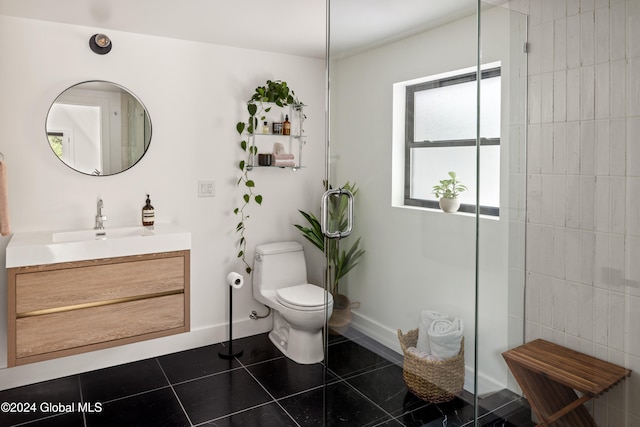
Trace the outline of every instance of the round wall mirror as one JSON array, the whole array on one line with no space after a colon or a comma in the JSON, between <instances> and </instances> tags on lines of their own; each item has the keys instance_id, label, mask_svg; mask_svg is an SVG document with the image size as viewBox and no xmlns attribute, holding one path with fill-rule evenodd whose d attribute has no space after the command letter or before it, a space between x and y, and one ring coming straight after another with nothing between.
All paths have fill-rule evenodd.
<instances>
[{"instance_id":1,"label":"round wall mirror","mask_svg":"<svg viewBox=\"0 0 640 427\"><path fill-rule=\"evenodd\" d=\"M75 171L90 175L113 175L128 169L137 163L144 155L149 146L151 138L151 123L148 112L140 100L132 93L120 85L103 81L90 81L77 84L65 90L54 101L49 110L46 121L46 132L49 144L56 156Z\"/></svg>"}]
</instances>

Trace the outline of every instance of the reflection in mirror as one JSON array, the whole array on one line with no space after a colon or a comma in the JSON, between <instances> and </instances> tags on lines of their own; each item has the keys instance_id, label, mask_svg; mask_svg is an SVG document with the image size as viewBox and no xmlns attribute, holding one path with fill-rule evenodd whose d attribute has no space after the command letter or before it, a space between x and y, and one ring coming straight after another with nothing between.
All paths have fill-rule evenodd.
<instances>
[{"instance_id":1,"label":"reflection in mirror","mask_svg":"<svg viewBox=\"0 0 640 427\"><path fill-rule=\"evenodd\" d=\"M46 121L46 131L49 143L56 156L73 169L84 174L95 175L112 175L128 169L140 160L148 148L151 138L151 124L148 112L140 100L128 90L116 84L102 81L89 81L72 86L59 95L50 107Z\"/></svg>"}]
</instances>

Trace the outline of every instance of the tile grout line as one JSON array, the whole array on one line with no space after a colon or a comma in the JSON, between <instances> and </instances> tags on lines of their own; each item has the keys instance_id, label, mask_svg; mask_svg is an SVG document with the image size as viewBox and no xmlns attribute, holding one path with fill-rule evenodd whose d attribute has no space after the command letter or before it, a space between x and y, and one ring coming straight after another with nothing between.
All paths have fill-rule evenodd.
<instances>
[{"instance_id":1,"label":"tile grout line","mask_svg":"<svg viewBox=\"0 0 640 427\"><path fill-rule=\"evenodd\" d=\"M296 426L301 427L299 423L295 419L280 403L266 388L252 373L248 370L246 365L240 361L238 357L234 358L240 363L242 367L260 386L269 396L281 409L296 425ZM276 360L280 358L275 358L271 360Z\"/></svg>"},{"instance_id":2,"label":"tile grout line","mask_svg":"<svg viewBox=\"0 0 640 427\"><path fill-rule=\"evenodd\" d=\"M224 419L231 416L241 414L245 412L271 404L272 402L266 402L261 404L260 404L249 407L246 408L235 412L230 413L211 419L202 422L197 424L193 424L193 427L197 427L205 425L208 425L209 423Z\"/></svg>"},{"instance_id":3,"label":"tile grout line","mask_svg":"<svg viewBox=\"0 0 640 427\"><path fill-rule=\"evenodd\" d=\"M82 387L81 376L79 375L77 375L78 389L79 387L80 396L80 400L83 404L84 403L84 399ZM84 427L88 427L87 424L86 414L83 412L82 411L82 415Z\"/></svg>"},{"instance_id":4,"label":"tile grout line","mask_svg":"<svg viewBox=\"0 0 640 427\"><path fill-rule=\"evenodd\" d=\"M487 412L483 414L479 417L478 421L482 420L482 419L491 415L495 415L495 413L499 410L508 406L516 402L517 400L518 399L514 399L510 401L497 407L490 410L487 410ZM503 418L499 416L498 416L501 420ZM474 420L470 421L472 423L473 421ZM466 425L470 425L472 424L468 424Z\"/></svg>"},{"instance_id":5,"label":"tile grout line","mask_svg":"<svg viewBox=\"0 0 640 427\"><path fill-rule=\"evenodd\" d=\"M63 412L64 413L59 413L45 416L22 422L18 422L17 424L13 424L9 427L29 426L47 419L53 419L57 417L67 414ZM71 375L76 377L78 382L78 387L80 395L80 401L84 403L80 381L80 374L75 375ZM84 427L87 427L86 420L84 413L82 413Z\"/></svg>"},{"instance_id":6,"label":"tile grout line","mask_svg":"<svg viewBox=\"0 0 640 427\"><path fill-rule=\"evenodd\" d=\"M44 420L53 419L61 416L66 414L64 413L60 413L56 414L50 415L44 417L38 418L29 421L21 422L17 423L19 424L12 424L8 427L19 427L23 426L28 427L31 425L34 425L34 423L38 423Z\"/></svg>"},{"instance_id":7,"label":"tile grout line","mask_svg":"<svg viewBox=\"0 0 640 427\"><path fill-rule=\"evenodd\" d=\"M182 402L178 396L173 386L173 385L166 374L158 358L154 358L161 370L165 379L169 385L174 396L178 402L187 420L192 427L194 424L188 414Z\"/></svg>"},{"instance_id":8,"label":"tile grout line","mask_svg":"<svg viewBox=\"0 0 640 427\"><path fill-rule=\"evenodd\" d=\"M388 419L384 420L384 416L382 419L378 420L374 420L373 422L377 422L379 424L384 421L389 421L389 419L393 419L397 421L395 416L394 416L388 412L354 386L349 383L345 378L341 381L343 382L349 387L355 391L360 395L366 400L382 411L385 414L390 418ZM377 424L372 424L375 425Z\"/></svg>"},{"instance_id":9,"label":"tile grout line","mask_svg":"<svg viewBox=\"0 0 640 427\"><path fill-rule=\"evenodd\" d=\"M158 387L143 391L138 392L128 395L119 397L101 402L101 403L106 404L112 403L133 397L141 396L142 395L164 389L170 387L170 385L166 385L164 386Z\"/></svg>"},{"instance_id":10,"label":"tile grout line","mask_svg":"<svg viewBox=\"0 0 640 427\"><path fill-rule=\"evenodd\" d=\"M213 377L234 371L242 369L242 366L238 367L237 367L213 373L200 376L201 377L191 378L186 380L178 381L172 385L181 385L200 380ZM169 383L171 384L170 380Z\"/></svg>"},{"instance_id":11,"label":"tile grout line","mask_svg":"<svg viewBox=\"0 0 640 427\"><path fill-rule=\"evenodd\" d=\"M366 368L356 372L353 372L344 376L339 375L338 373L332 370L331 371L334 375L344 380L348 380L352 379L374 372L384 369L388 368L391 366L398 366L391 363L389 364L382 364L373 366L370 370ZM326 368L329 369L331 368Z\"/></svg>"},{"instance_id":12,"label":"tile grout line","mask_svg":"<svg viewBox=\"0 0 640 427\"><path fill-rule=\"evenodd\" d=\"M333 385L342 382L348 387L354 390L366 400L372 403L375 407L379 408L382 412L392 419L397 421L396 417L391 414L377 404L354 386L351 385L347 380L381 369L385 368L391 365L392 363L385 365L379 366L369 371L365 371L349 376L343 376L334 371L327 366L326 369L332 373L338 380L330 384ZM390 420L379 420L378 424L373 425L377 425L381 423ZM401 423L403 426L405 425Z\"/></svg>"}]
</instances>

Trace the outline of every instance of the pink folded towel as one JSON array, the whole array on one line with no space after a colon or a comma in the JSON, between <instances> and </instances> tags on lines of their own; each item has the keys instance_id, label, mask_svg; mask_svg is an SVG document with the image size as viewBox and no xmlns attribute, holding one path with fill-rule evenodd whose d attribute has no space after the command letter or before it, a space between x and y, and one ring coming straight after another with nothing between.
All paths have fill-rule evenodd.
<instances>
[{"instance_id":1,"label":"pink folded towel","mask_svg":"<svg viewBox=\"0 0 640 427\"><path fill-rule=\"evenodd\" d=\"M275 159L274 162L273 166L280 167L293 167L295 166L295 162L290 160L279 160Z\"/></svg>"},{"instance_id":2,"label":"pink folded towel","mask_svg":"<svg viewBox=\"0 0 640 427\"><path fill-rule=\"evenodd\" d=\"M292 160L296 157L292 154L273 154L273 159L278 160Z\"/></svg>"},{"instance_id":3,"label":"pink folded towel","mask_svg":"<svg viewBox=\"0 0 640 427\"><path fill-rule=\"evenodd\" d=\"M9 216L8 198L7 183L7 178L6 165L4 161L0 160L0 234L3 236L11 235Z\"/></svg>"}]
</instances>

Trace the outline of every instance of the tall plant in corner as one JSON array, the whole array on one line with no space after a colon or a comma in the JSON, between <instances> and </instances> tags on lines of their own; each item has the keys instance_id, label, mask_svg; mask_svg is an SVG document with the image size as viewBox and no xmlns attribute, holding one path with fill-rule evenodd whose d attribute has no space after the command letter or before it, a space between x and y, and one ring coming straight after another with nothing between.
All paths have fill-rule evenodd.
<instances>
[{"instance_id":1,"label":"tall plant in corner","mask_svg":"<svg viewBox=\"0 0 640 427\"><path fill-rule=\"evenodd\" d=\"M339 288L340 280L356 266L366 251L359 248L360 242L360 237L354 242L348 250L344 250L345 242L341 248L339 240L329 239L325 237L322 231L320 221L314 214L298 210L308 223L309 227L297 224L293 224L303 235L308 240L317 248L326 253L328 260L328 267L330 271L330 279L329 290L334 296L334 309L336 302L335 296L340 294ZM330 201L329 216L329 221L333 224L332 229L343 230L347 228L347 201L344 197L336 198L331 197ZM348 182L341 187L350 191L354 197L358 194L358 189L356 183L352 184Z\"/></svg>"},{"instance_id":2,"label":"tall plant in corner","mask_svg":"<svg viewBox=\"0 0 640 427\"><path fill-rule=\"evenodd\" d=\"M241 218L236 226L236 231L239 235L239 250L236 256L244 262L246 272L251 273L252 269L245 257L247 240L245 235L246 227L246 221L250 218L246 210L252 201L258 205L262 204L263 199L262 195L256 193L255 181L249 177L249 172L252 168L251 163L252 157L257 156L257 147L253 145L249 146L247 136L253 134L258 126L259 121L264 121L266 113L270 111L272 107L271 103L279 107L284 107L290 104L300 104L294 93L288 86L286 82L278 80L274 81L268 80L265 85L257 87L253 95L247 102L247 109L248 115L247 120L236 123L236 130L241 137L240 146L245 156L237 163L241 173L236 185L244 189L241 206L234 208L234 213Z\"/></svg>"}]
</instances>

